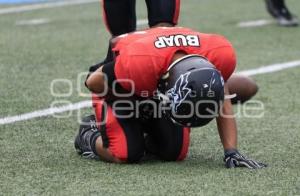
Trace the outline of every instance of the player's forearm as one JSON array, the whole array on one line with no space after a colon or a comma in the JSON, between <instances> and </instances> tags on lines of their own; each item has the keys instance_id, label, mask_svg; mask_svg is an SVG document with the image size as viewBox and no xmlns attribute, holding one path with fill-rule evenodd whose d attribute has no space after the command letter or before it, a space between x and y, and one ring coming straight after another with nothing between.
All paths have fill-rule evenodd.
<instances>
[{"instance_id":1,"label":"player's forearm","mask_svg":"<svg viewBox=\"0 0 300 196\"><path fill-rule=\"evenodd\" d=\"M219 117L217 117L217 123L219 135L223 146L225 150L232 149L236 149L237 147L237 127L236 122L234 116L232 105L230 100L225 100ZM225 93L228 94L228 90L226 86L225 89Z\"/></svg>"},{"instance_id":2,"label":"player's forearm","mask_svg":"<svg viewBox=\"0 0 300 196\"><path fill-rule=\"evenodd\" d=\"M86 81L86 85L90 91L97 94L102 93L105 89L105 78L103 73L102 72L102 67L101 67L98 69L90 75Z\"/></svg>"}]
</instances>

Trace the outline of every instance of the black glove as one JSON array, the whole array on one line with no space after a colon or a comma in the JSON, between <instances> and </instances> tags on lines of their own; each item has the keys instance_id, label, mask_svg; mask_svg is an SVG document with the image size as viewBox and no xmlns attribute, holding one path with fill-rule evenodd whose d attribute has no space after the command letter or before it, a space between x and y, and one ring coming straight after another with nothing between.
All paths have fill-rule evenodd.
<instances>
[{"instance_id":1,"label":"black glove","mask_svg":"<svg viewBox=\"0 0 300 196\"><path fill-rule=\"evenodd\" d=\"M227 168L244 167L246 167L252 169L257 169L267 167L267 165L263 163L258 162L252 159L250 159L239 153L238 150L234 149L230 150L225 150L224 156L225 155L224 159L225 165Z\"/></svg>"}]
</instances>

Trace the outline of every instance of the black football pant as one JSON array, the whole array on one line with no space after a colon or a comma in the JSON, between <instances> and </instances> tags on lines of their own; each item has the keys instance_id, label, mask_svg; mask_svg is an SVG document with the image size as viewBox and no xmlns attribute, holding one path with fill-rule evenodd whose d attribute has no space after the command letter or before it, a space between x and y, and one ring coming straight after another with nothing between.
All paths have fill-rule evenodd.
<instances>
[{"instance_id":1,"label":"black football pant","mask_svg":"<svg viewBox=\"0 0 300 196\"><path fill-rule=\"evenodd\" d=\"M136 12L135 8L136 4L136 0L103 0L103 18L106 25L109 30L113 36L117 36L126 33L132 32L136 30ZM176 25L178 20L180 5L180 0L145 0L147 5L148 17L148 22L150 27L162 22L171 24Z\"/></svg>"},{"instance_id":2,"label":"black football pant","mask_svg":"<svg viewBox=\"0 0 300 196\"><path fill-rule=\"evenodd\" d=\"M160 159L166 161L180 161L185 159L187 155L190 141L190 128L181 126L176 124L169 119L163 117L159 118L152 118L151 115L145 118L145 113L140 113L142 112L135 113L136 110L126 109L124 108L132 108L128 102L116 104L114 104L106 98L106 99L99 98L97 95L93 95L92 101L99 130L101 133L103 143L103 147L107 148L111 152L113 156L125 162L130 163L138 162L144 157L145 153L155 155ZM137 107L143 107L141 104Z\"/></svg>"}]
</instances>

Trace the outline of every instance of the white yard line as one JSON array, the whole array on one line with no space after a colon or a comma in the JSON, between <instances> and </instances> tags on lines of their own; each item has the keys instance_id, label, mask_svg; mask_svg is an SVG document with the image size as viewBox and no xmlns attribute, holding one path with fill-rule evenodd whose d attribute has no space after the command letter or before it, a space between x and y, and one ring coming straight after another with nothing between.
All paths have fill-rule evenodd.
<instances>
[{"instance_id":1,"label":"white yard line","mask_svg":"<svg viewBox=\"0 0 300 196\"><path fill-rule=\"evenodd\" d=\"M0 119L0 125L10 124L21 121L29 120L35 118L47 116L61 113L69 111L78 110L84 108L88 108L92 106L92 105L91 101L82 101L80 102L66 105L58 107L54 107L36 111L15 116L10 116L3 118ZM245 75L250 76L269 73L276 72L286 69L292 68L300 66L300 60L296 60L298 61L293 61L284 63L280 63L266 66L263 66L258 68L237 72L237 74L241 74Z\"/></svg>"},{"instance_id":2,"label":"white yard line","mask_svg":"<svg viewBox=\"0 0 300 196\"><path fill-rule=\"evenodd\" d=\"M61 7L73 5L87 4L89 3L100 2L100 0L74 0L70 1L70 0L68 1L60 1L56 2L42 3L29 5L12 7L0 9L0 15L16 13L19 13L29 11L44 9L59 7Z\"/></svg>"},{"instance_id":3,"label":"white yard line","mask_svg":"<svg viewBox=\"0 0 300 196\"><path fill-rule=\"evenodd\" d=\"M35 118L47 116L65 112L69 111L78 110L83 108L87 108L92 106L92 105L91 101L82 101L77 103L65 105L60 107L54 107L45 109L23 114L20 115L7 117L0 119L0 125L9 124L14 123L19 121L23 121Z\"/></svg>"},{"instance_id":4,"label":"white yard line","mask_svg":"<svg viewBox=\"0 0 300 196\"><path fill-rule=\"evenodd\" d=\"M298 61L292 61L284 63L280 63L266 66L263 66L258 68L242 71L237 73L240 74L250 76L269 73L280 71L286 69L300 66L300 60L296 60Z\"/></svg>"},{"instance_id":5,"label":"white yard line","mask_svg":"<svg viewBox=\"0 0 300 196\"><path fill-rule=\"evenodd\" d=\"M261 19L261 20L250 21L246 21L238 23L237 26L242 28L253 27L258 27L268 25L274 23L274 21Z\"/></svg>"},{"instance_id":6,"label":"white yard line","mask_svg":"<svg viewBox=\"0 0 300 196\"><path fill-rule=\"evenodd\" d=\"M46 24L50 22L50 20L46 18L37 18L39 19L23 20L16 21L16 25L19 26L32 26Z\"/></svg>"}]
</instances>

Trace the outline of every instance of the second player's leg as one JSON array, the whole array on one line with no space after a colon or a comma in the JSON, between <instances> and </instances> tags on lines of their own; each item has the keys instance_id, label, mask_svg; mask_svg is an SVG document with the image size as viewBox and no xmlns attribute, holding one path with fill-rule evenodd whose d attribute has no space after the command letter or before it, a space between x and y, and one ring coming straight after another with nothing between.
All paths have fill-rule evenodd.
<instances>
[{"instance_id":1,"label":"second player's leg","mask_svg":"<svg viewBox=\"0 0 300 196\"><path fill-rule=\"evenodd\" d=\"M136 19L135 4L136 4L135 0L103 0L102 4L103 8L103 19L106 25L106 26L113 36L117 36L125 33L132 32L136 30Z\"/></svg>"},{"instance_id":2,"label":"second player's leg","mask_svg":"<svg viewBox=\"0 0 300 196\"><path fill-rule=\"evenodd\" d=\"M149 26L151 27L159 25L161 23L165 26L173 26L177 24L178 22L179 15L180 9L180 0L146 0L148 15Z\"/></svg>"},{"instance_id":3,"label":"second player's leg","mask_svg":"<svg viewBox=\"0 0 300 196\"><path fill-rule=\"evenodd\" d=\"M270 15L276 19L279 25L284 26L288 26L286 27L293 26L298 26L299 23L297 17L291 13L286 5L285 0L265 0L267 10L270 14Z\"/></svg>"}]
</instances>

